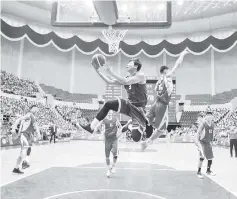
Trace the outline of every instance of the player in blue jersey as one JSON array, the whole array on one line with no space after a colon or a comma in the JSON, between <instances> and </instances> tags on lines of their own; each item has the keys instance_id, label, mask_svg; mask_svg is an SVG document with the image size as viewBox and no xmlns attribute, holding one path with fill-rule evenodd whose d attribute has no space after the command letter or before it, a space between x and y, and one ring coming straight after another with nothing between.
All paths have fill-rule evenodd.
<instances>
[{"instance_id":1,"label":"player in blue jersey","mask_svg":"<svg viewBox=\"0 0 237 199\"><path fill-rule=\"evenodd\" d=\"M203 177L201 172L202 164L205 158L208 160L207 168L206 173L208 175L215 175L215 173L211 171L212 160L214 156L213 155L212 145L214 130L215 123L214 122L214 118L212 114L211 110L207 110L206 116L200 122L198 125L197 135L196 142L197 147L198 145L199 155L199 159L198 170L197 174L198 178L202 179Z\"/></svg>"},{"instance_id":2,"label":"player in blue jersey","mask_svg":"<svg viewBox=\"0 0 237 199\"><path fill-rule=\"evenodd\" d=\"M77 126L82 128L88 132L93 133L98 124L105 118L110 110L127 115L127 116L131 117L132 121L132 127L131 131L133 140L137 142L142 138L142 136L145 132L146 125L145 108L147 104L147 96L146 79L145 75L141 71L142 65L139 59L133 59L128 62L127 67L128 77L122 77L116 74L108 67L107 63L102 67L105 68L106 74L102 73L100 70L96 70L102 79L108 84L112 84L123 85L126 90L128 95L128 99L122 99L118 98L113 100L110 100L105 103L103 107L98 113L92 123L87 125L82 125L78 124Z\"/></svg>"},{"instance_id":3,"label":"player in blue jersey","mask_svg":"<svg viewBox=\"0 0 237 199\"><path fill-rule=\"evenodd\" d=\"M150 125L152 125L155 129L155 130L149 138L141 143L141 148L143 152L147 147L150 144L157 138L167 129L168 123L168 107L171 96L173 89L172 76L178 66L182 64L184 56L189 53L185 49L181 54L174 66L171 70L166 66L162 66L160 69L160 73L161 75L158 81L157 81L155 89L157 93L156 101L155 102L147 113L147 115L146 115Z\"/></svg>"},{"instance_id":4,"label":"player in blue jersey","mask_svg":"<svg viewBox=\"0 0 237 199\"><path fill-rule=\"evenodd\" d=\"M18 158L17 157L17 161L16 165L13 170L13 173L19 174L23 174L24 172L23 173L20 169L21 164L23 168L23 169L29 167L29 163L27 161L27 155L28 157L31 151L32 142L33 142L34 133L36 130L39 140L40 138L40 132L35 120L35 116L38 111L38 107L35 105L34 105L29 108L29 112L25 115L21 117L16 120L12 127L12 133L15 134L17 130L17 127L20 123L20 126L18 131L19 137L20 135L21 149L20 154Z\"/></svg>"}]
</instances>

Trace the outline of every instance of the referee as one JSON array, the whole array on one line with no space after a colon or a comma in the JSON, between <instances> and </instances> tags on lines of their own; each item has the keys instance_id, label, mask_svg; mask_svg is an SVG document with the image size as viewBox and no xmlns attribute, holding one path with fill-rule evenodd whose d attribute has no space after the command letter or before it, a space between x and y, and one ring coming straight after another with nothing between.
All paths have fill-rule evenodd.
<instances>
[{"instance_id":1,"label":"referee","mask_svg":"<svg viewBox=\"0 0 237 199\"><path fill-rule=\"evenodd\" d=\"M235 157L237 157L237 128L236 130L235 126L231 126L229 133L228 131L228 135L230 146L230 156L233 157L233 146L235 149Z\"/></svg>"}]
</instances>

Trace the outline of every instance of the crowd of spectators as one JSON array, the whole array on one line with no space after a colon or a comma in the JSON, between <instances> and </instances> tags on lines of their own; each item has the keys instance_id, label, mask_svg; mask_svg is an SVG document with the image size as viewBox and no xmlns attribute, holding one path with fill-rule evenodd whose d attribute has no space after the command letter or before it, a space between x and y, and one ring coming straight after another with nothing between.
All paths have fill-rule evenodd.
<instances>
[{"instance_id":1,"label":"crowd of spectators","mask_svg":"<svg viewBox=\"0 0 237 199\"><path fill-rule=\"evenodd\" d=\"M19 99L1 96L0 100L1 104L1 115L4 116L1 124L2 124L7 120L9 124L8 126L12 124L16 118L23 115L27 113L28 109L31 105L36 104L39 109L39 111L36 116L36 120L38 124L42 131L47 131L48 127L52 121L63 131L75 131L76 129L74 123L78 122L82 124L86 124L90 123L95 116L98 110L89 110L81 109L76 106L72 106L60 105L53 107L44 104L40 102L24 99L23 96L32 97L39 91L37 86L34 82L27 80L20 79L14 75L1 70L1 90L4 92L11 93L17 95L19 95L23 98ZM227 135L229 130L231 126L235 126L237 129L237 109L232 112L225 108L219 108L217 109L212 109L213 114L216 125L215 136L215 142L224 145L228 145L228 140ZM185 139L195 135L195 126L189 126L194 123L190 120L191 124L178 128L170 133L171 137L181 137ZM199 112L193 111L188 111L192 113L186 118L188 120L195 119L197 114ZM191 117L193 112L196 116ZM0 125L4 128L7 126L5 125Z\"/></svg>"},{"instance_id":2,"label":"crowd of spectators","mask_svg":"<svg viewBox=\"0 0 237 199\"><path fill-rule=\"evenodd\" d=\"M224 109L212 109L213 114L216 125L214 133L214 143L218 145L225 146L229 146L230 142L229 144L228 134L231 130L232 125L233 126L237 129L237 109L231 112L227 109L223 108ZM179 127L175 129L177 130L172 130L169 135L170 135L170 139L173 140L192 141L191 137L195 136L197 130L194 124L193 126L185 127Z\"/></svg>"},{"instance_id":3,"label":"crowd of spectators","mask_svg":"<svg viewBox=\"0 0 237 199\"><path fill-rule=\"evenodd\" d=\"M55 107L58 112L63 118L64 119L67 121L75 122L75 121L85 125L85 124L89 124L87 123L91 121L88 118L84 117L83 116L83 112L80 108L76 107L71 107L64 105L59 105Z\"/></svg>"},{"instance_id":4,"label":"crowd of spectators","mask_svg":"<svg viewBox=\"0 0 237 199\"><path fill-rule=\"evenodd\" d=\"M11 119L9 120L10 124L11 124L15 117L18 117L23 115L27 113L28 109L31 105L36 104L39 109L38 113L36 115L36 120L38 125L41 129L48 128L48 127L52 121L56 124L59 128L67 130L75 130L75 127L69 122L63 119L57 112L54 108L44 104L40 102L23 100L24 99L15 99L2 96L1 97L1 115L9 115Z\"/></svg>"},{"instance_id":5,"label":"crowd of spectators","mask_svg":"<svg viewBox=\"0 0 237 199\"><path fill-rule=\"evenodd\" d=\"M217 123L223 119L229 112L230 111L226 108L215 108L217 109L212 109L213 117L214 117L214 121Z\"/></svg>"},{"instance_id":6,"label":"crowd of spectators","mask_svg":"<svg viewBox=\"0 0 237 199\"><path fill-rule=\"evenodd\" d=\"M39 92L37 85L33 82L29 80L27 80L21 79L10 73L8 73L5 71L1 70L1 90L4 92L17 95L32 97L35 97L37 92Z\"/></svg>"}]
</instances>

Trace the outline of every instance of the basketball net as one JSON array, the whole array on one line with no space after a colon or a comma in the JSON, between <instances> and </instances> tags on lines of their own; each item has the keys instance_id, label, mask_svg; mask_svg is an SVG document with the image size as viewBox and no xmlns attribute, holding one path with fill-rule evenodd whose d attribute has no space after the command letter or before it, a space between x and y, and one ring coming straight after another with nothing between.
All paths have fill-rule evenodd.
<instances>
[{"instance_id":1,"label":"basketball net","mask_svg":"<svg viewBox=\"0 0 237 199\"><path fill-rule=\"evenodd\" d=\"M120 41L123 39L127 31L127 30L112 29L112 26L108 26L110 27L107 29L102 30L102 33L108 43L109 47L109 52L114 53L118 52L119 48Z\"/></svg>"}]
</instances>

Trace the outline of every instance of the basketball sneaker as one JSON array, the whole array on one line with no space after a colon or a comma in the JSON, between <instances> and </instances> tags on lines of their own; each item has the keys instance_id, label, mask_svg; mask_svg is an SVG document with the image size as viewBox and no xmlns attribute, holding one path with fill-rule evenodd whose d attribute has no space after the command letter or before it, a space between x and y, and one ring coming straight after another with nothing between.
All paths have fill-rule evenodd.
<instances>
[{"instance_id":1,"label":"basketball sneaker","mask_svg":"<svg viewBox=\"0 0 237 199\"><path fill-rule=\"evenodd\" d=\"M108 179L111 175L111 169L108 169L107 173L106 174Z\"/></svg>"},{"instance_id":2,"label":"basketball sneaker","mask_svg":"<svg viewBox=\"0 0 237 199\"><path fill-rule=\"evenodd\" d=\"M14 168L12 172L15 174L23 174L25 173L19 170L21 169L17 168Z\"/></svg>"},{"instance_id":3,"label":"basketball sneaker","mask_svg":"<svg viewBox=\"0 0 237 199\"><path fill-rule=\"evenodd\" d=\"M146 141L142 141L141 144L141 151L145 151L145 150L148 146L148 142Z\"/></svg>"},{"instance_id":4,"label":"basketball sneaker","mask_svg":"<svg viewBox=\"0 0 237 199\"><path fill-rule=\"evenodd\" d=\"M92 130L90 124L84 125L78 124L79 127L88 132L92 134L93 134L94 130Z\"/></svg>"},{"instance_id":5,"label":"basketball sneaker","mask_svg":"<svg viewBox=\"0 0 237 199\"><path fill-rule=\"evenodd\" d=\"M30 167L30 166L25 160L22 164L22 169L25 169Z\"/></svg>"},{"instance_id":6,"label":"basketball sneaker","mask_svg":"<svg viewBox=\"0 0 237 199\"><path fill-rule=\"evenodd\" d=\"M198 171L197 176L199 179L203 179L203 176L200 171L199 173Z\"/></svg>"},{"instance_id":7,"label":"basketball sneaker","mask_svg":"<svg viewBox=\"0 0 237 199\"><path fill-rule=\"evenodd\" d=\"M211 176L215 176L216 174L215 173L211 171L207 171L206 174Z\"/></svg>"},{"instance_id":8,"label":"basketball sneaker","mask_svg":"<svg viewBox=\"0 0 237 199\"><path fill-rule=\"evenodd\" d=\"M115 166L112 166L111 171L112 174L115 174L116 170Z\"/></svg>"}]
</instances>

